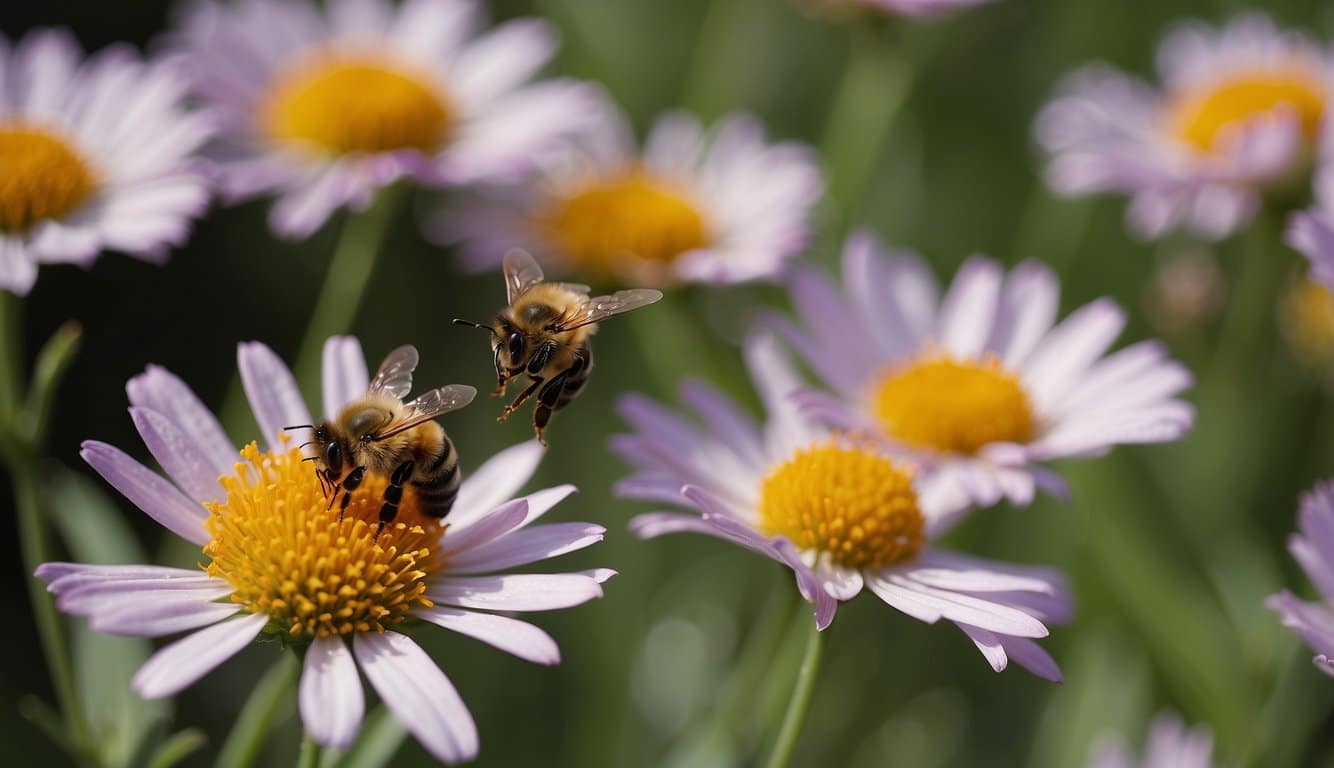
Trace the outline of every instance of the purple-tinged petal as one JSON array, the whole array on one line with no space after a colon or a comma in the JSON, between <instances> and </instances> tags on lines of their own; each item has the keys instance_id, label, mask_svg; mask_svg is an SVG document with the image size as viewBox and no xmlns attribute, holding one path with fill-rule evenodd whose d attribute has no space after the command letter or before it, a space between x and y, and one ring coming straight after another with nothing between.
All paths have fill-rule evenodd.
<instances>
[{"instance_id":1,"label":"purple-tinged petal","mask_svg":"<svg viewBox=\"0 0 1334 768\"><path fill-rule=\"evenodd\" d=\"M985 257L972 256L960 267L941 305L938 336L941 343L953 354L965 359L977 356L982 352L995 319L1004 274L999 264Z\"/></svg>"},{"instance_id":2,"label":"purple-tinged petal","mask_svg":"<svg viewBox=\"0 0 1334 768\"><path fill-rule=\"evenodd\" d=\"M165 415L149 409L132 407L130 413L132 420L149 451L177 485L200 504L221 500L226 496L212 462L200 449L197 443Z\"/></svg>"},{"instance_id":3,"label":"purple-tinged petal","mask_svg":"<svg viewBox=\"0 0 1334 768\"><path fill-rule=\"evenodd\" d=\"M204 525L208 513L202 506L192 501L166 480L142 465L126 454L113 446L95 441L85 441L79 455L123 495L161 525L190 542L202 546L211 539Z\"/></svg>"},{"instance_id":4,"label":"purple-tinged petal","mask_svg":"<svg viewBox=\"0 0 1334 768\"><path fill-rule=\"evenodd\" d=\"M511 532L497 539L451 558L449 570L453 573L480 573L497 571L555 557L584 548L602 540L605 530L602 526L584 523L557 523L531 527Z\"/></svg>"},{"instance_id":5,"label":"purple-tinged petal","mask_svg":"<svg viewBox=\"0 0 1334 768\"><path fill-rule=\"evenodd\" d=\"M434 602L466 608L500 611L542 611L572 607L602 596L603 592L598 580L586 575L575 573L556 574L510 574L495 576L441 578L428 588L426 596Z\"/></svg>"},{"instance_id":6,"label":"purple-tinged petal","mask_svg":"<svg viewBox=\"0 0 1334 768\"><path fill-rule=\"evenodd\" d=\"M220 590L198 591L163 591L156 594L149 590L109 597L100 597L95 604L73 606L70 601L61 600L60 607L67 612L88 617L90 627L100 632L131 637L157 637L215 624L238 613L238 606L232 603L215 602L231 593L229 588L220 594Z\"/></svg>"},{"instance_id":7,"label":"purple-tinged petal","mask_svg":"<svg viewBox=\"0 0 1334 768\"><path fill-rule=\"evenodd\" d=\"M554 665L560 663L560 653L557 644L546 632L529 623L501 616L443 607L435 607L415 610L413 615L449 630L472 637L525 660L542 665Z\"/></svg>"},{"instance_id":8,"label":"purple-tinged petal","mask_svg":"<svg viewBox=\"0 0 1334 768\"><path fill-rule=\"evenodd\" d=\"M543 447L535 441L528 441L508 448L494 455L475 471L465 477L449 519L450 523L457 528L465 527L503 503L511 499L532 476L543 455Z\"/></svg>"},{"instance_id":9,"label":"purple-tinged petal","mask_svg":"<svg viewBox=\"0 0 1334 768\"><path fill-rule=\"evenodd\" d=\"M466 526L458 527L451 524L442 537L441 544L442 550L448 555L455 555L488 543L519 527L528 516L528 500L521 498L500 505Z\"/></svg>"},{"instance_id":10,"label":"purple-tinged petal","mask_svg":"<svg viewBox=\"0 0 1334 768\"><path fill-rule=\"evenodd\" d=\"M278 436L284 427L313 423L292 373L282 361L270 348L259 342L238 344L238 366L244 389L261 432L270 450L280 450L284 447Z\"/></svg>"},{"instance_id":11,"label":"purple-tinged petal","mask_svg":"<svg viewBox=\"0 0 1334 768\"><path fill-rule=\"evenodd\" d=\"M268 617L261 614L252 614L220 622L163 647L151 656L136 673L131 684L134 690L146 699L164 698L174 695L192 684L245 647L258 636L268 622Z\"/></svg>"},{"instance_id":12,"label":"purple-tinged petal","mask_svg":"<svg viewBox=\"0 0 1334 768\"><path fill-rule=\"evenodd\" d=\"M1110 299L1098 299L1073 313L1044 338L1024 365L1023 378L1038 409L1043 410L1055 403L1078 382L1088 369L1110 346L1121 332L1125 322L1125 312Z\"/></svg>"},{"instance_id":13,"label":"purple-tinged petal","mask_svg":"<svg viewBox=\"0 0 1334 768\"><path fill-rule=\"evenodd\" d=\"M156 411L164 415L194 440L200 451L207 457L216 477L230 473L238 459L238 451L223 430L217 419L182 380L164 368L149 365L144 372L130 379L126 387L131 404Z\"/></svg>"},{"instance_id":14,"label":"purple-tinged petal","mask_svg":"<svg viewBox=\"0 0 1334 768\"><path fill-rule=\"evenodd\" d=\"M341 636L317 637L307 649L299 685L299 705L303 727L319 745L345 751L352 745L361 727L365 705L361 682L354 659Z\"/></svg>"},{"instance_id":15,"label":"purple-tinged petal","mask_svg":"<svg viewBox=\"0 0 1334 768\"><path fill-rule=\"evenodd\" d=\"M451 84L462 101L472 105L484 104L500 94L518 86L528 79L553 56L557 44L554 32L545 21L533 18L522 18L498 26L472 43L462 51L452 68Z\"/></svg>"},{"instance_id":16,"label":"purple-tinged petal","mask_svg":"<svg viewBox=\"0 0 1334 768\"><path fill-rule=\"evenodd\" d=\"M453 764L473 759L479 750L478 736L475 723L451 682L423 650L406 636L391 631L383 633L358 633L354 635L354 651L361 668L385 705L431 755L445 763Z\"/></svg>"},{"instance_id":17,"label":"purple-tinged petal","mask_svg":"<svg viewBox=\"0 0 1334 768\"><path fill-rule=\"evenodd\" d=\"M932 588L916 582L894 569L865 574L867 584L875 594L892 606L927 623L934 623L942 619L968 624L998 633L1023 637L1044 637L1050 634L1042 622L1018 609L967 594Z\"/></svg>"}]
</instances>

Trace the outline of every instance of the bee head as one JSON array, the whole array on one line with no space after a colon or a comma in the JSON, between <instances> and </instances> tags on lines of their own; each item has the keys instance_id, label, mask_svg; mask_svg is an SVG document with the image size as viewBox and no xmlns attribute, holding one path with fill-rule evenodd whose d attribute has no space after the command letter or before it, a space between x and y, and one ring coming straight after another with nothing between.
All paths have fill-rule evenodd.
<instances>
[{"instance_id":1,"label":"bee head","mask_svg":"<svg viewBox=\"0 0 1334 768\"><path fill-rule=\"evenodd\" d=\"M344 441L327 421L318 425L314 429L311 444L314 448L317 461L330 477L337 477L341 475L344 461L348 454Z\"/></svg>"}]
</instances>

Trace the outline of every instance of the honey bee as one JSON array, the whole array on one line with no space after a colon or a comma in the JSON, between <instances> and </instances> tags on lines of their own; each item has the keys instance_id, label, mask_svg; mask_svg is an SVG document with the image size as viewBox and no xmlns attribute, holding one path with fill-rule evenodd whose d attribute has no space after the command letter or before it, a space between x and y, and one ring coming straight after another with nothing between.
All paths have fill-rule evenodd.
<instances>
[{"instance_id":1,"label":"honey bee","mask_svg":"<svg viewBox=\"0 0 1334 768\"><path fill-rule=\"evenodd\" d=\"M536 438L545 446L543 434L554 412L566 406L583 390L593 363L591 339L601 321L657 302L664 294L654 289L623 290L607 296L589 297L590 287L571 283L544 282L544 274L532 256L521 250L511 250L504 256L503 265L508 304L490 324L455 319L454 323L488 330L492 338L493 360L498 380L494 398L504 395L508 382L525 372L531 382L502 412L498 420L503 422L536 392L537 398L533 419Z\"/></svg>"},{"instance_id":2,"label":"honey bee","mask_svg":"<svg viewBox=\"0 0 1334 768\"><path fill-rule=\"evenodd\" d=\"M317 474L332 506L341 497L340 516L369 472L388 476L389 480L383 496L376 536L395 518L405 491L411 491L423 514L441 519L450 512L462 480L454 444L434 418L466 406L477 395L474 386L450 385L428 391L406 404L401 399L411 390L412 376L419 359L417 350L409 344L392 350L376 372L365 395L347 404L335 419L287 429L312 428L312 441Z\"/></svg>"}]
</instances>

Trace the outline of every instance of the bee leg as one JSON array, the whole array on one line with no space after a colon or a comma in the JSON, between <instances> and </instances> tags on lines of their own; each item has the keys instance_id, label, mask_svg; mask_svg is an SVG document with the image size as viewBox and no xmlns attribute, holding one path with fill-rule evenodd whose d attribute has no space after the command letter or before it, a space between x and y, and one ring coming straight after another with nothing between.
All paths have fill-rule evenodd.
<instances>
[{"instance_id":1,"label":"bee leg","mask_svg":"<svg viewBox=\"0 0 1334 768\"><path fill-rule=\"evenodd\" d=\"M341 522L351 500L351 493L357 489L363 480L365 475L365 466L354 468L345 478L341 486L343 492L339 516L339 522Z\"/></svg>"},{"instance_id":2,"label":"bee leg","mask_svg":"<svg viewBox=\"0 0 1334 768\"><path fill-rule=\"evenodd\" d=\"M383 498L384 502L379 513L379 524L377 529L376 538L378 538L384 527L395 519L403 493L403 486L412 476L415 466L414 462L409 460L398 466L391 475L389 483L384 492Z\"/></svg>"},{"instance_id":3,"label":"bee leg","mask_svg":"<svg viewBox=\"0 0 1334 768\"><path fill-rule=\"evenodd\" d=\"M525 402L538 388L542 384L544 380L535 376L532 383L527 387L508 405L503 409L498 421L503 422Z\"/></svg>"},{"instance_id":4,"label":"bee leg","mask_svg":"<svg viewBox=\"0 0 1334 768\"><path fill-rule=\"evenodd\" d=\"M564 371L550 380L538 395L538 403L534 411L533 422L537 439L542 446L547 446L543 433L560 402L562 392L566 383L568 371Z\"/></svg>"}]
</instances>

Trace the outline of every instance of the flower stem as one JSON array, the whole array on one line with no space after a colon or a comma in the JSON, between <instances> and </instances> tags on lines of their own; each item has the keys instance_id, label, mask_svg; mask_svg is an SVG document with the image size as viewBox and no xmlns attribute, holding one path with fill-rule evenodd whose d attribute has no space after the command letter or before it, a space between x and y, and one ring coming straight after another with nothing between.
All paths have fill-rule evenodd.
<instances>
[{"instance_id":1,"label":"flower stem","mask_svg":"<svg viewBox=\"0 0 1334 768\"><path fill-rule=\"evenodd\" d=\"M406 189L397 185L381 189L373 205L364 212L349 215L331 257L323 284L300 345L293 371L309 402L317 402L319 365L324 341L330 336L348 333L356 317L377 262L389 224L392 220ZM248 408L239 376L234 377L225 395L221 413L223 426L239 429L248 422Z\"/></svg>"},{"instance_id":2,"label":"flower stem","mask_svg":"<svg viewBox=\"0 0 1334 768\"><path fill-rule=\"evenodd\" d=\"M786 768L790 761L808 709L820 661L822 637L814 622L807 617L803 617L803 623L810 627L805 650L790 700L777 737L774 748L767 763L768 768Z\"/></svg>"},{"instance_id":3,"label":"flower stem","mask_svg":"<svg viewBox=\"0 0 1334 768\"><path fill-rule=\"evenodd\" d=\"M298 768L318 768L320 762L321 748L314 740L308 732L304 732L301 744L298 762Z\"/></svg>"},{"instance_id":4,"label":"flower stem","mask_svg":"<svg viewBox=\"0 0 1334 768\"><path fill-rule=\"evenodd\" d=\"M299 677L300 665L292 654L283 653L259 681L252 691L222 746L215 768L248 768L254 764L269 733L276 724L284 721L282 711L285 703L290 706L292 692Z\"/></svg>"},{"instance_id":5,"label":"flower stem","mask_svg":"<svg viewBox=\"0 0 1334 768\"><path fill-rule=\"evenodd\" d=\"M42 648L70 742L82 751L90 748L90 734L78 694L62 619L46 586L33 575L38 565L51 560L47 521L41 510L41 454L46 442L46 417L52 399L78 346L78 329L71 326L60 329L39 355L38 373L25 402L22 366L22 307L18 298L0 289L0 456L8 469L14 489L20 547L30 601Z\"/></svg>"}]
</instances>

